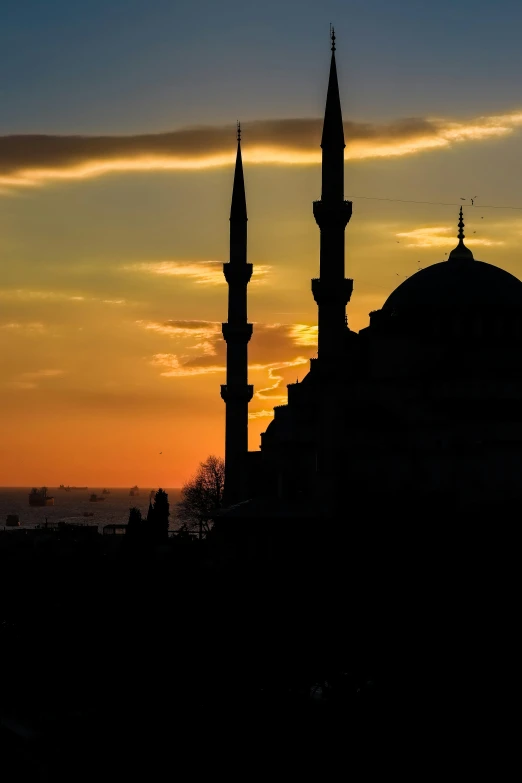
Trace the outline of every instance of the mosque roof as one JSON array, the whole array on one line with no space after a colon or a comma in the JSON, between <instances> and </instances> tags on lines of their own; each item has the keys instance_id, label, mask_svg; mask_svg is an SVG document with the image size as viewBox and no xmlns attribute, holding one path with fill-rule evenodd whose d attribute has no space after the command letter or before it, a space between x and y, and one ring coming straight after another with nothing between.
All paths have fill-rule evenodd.
<instances>
[{"instance_id":1,"label":"mosque roof","mask_svg":"<svg viewBox=\"0 0 522 783\"><path fill-rule=\"evenodd\" d=\"M448 262L436 263L416 273L403 282L387 299L382 309L386 311L395 311L407 308L467 308L481 306L488 308L501 306L522 308L522 282L513 275L498 267L487 263L474 260L460 263L456 269Z\"/></svg>"},{"instance_id":2,"label":"mosque roof","mask_svg":"<svg viewBox=\"0 0 522 783\"><path fill-rule=\"evenodd\" d=\"M498 267L487 263L475 260L472 251L464 245L464 221L461 207L459 219L459 243L451 252L447 261L434 264L419 271L408 278L393 291L381 309L388 312L416 308L466 309L482 307L491 309L493 307L522 308L522 282L513 275Z\"/></svg>"}]
</instances>

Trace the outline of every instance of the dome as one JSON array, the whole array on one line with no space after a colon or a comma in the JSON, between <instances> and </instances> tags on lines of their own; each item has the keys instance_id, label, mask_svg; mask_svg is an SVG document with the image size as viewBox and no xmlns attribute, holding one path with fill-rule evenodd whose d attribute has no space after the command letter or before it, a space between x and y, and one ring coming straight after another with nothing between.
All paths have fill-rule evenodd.
<instances>
[{"instance_id":1,"label":"dome","mask_svg":"<svg viewBox=\"0 0 522 783\"><path fill-rule=\"evenodd\" d=\"M461 207L459 215L458 245L451 251L447 261L435 264L419 271L404 281L387 299L382 309L388 313L408 309L460 309L460 310L497 307L504 308L522 308L522 283L519 279L502 269L487 263L474 260L472 251L464 245L464 228L463 211Z\"/></svg>"},{"instance_id":2,"label":"dome","mask_svg":"<svg viewBox=\"0 0 522 783\"><path fill-rule=\"evenodd\" d=\"M407 279L388 297L382 309L388 312L414 308L467 309L501 307L522 309L522 283L519 279L502 269L487 263L474 260L461 260L437 263L419 271Z\"/></svg>"}]
</instances>

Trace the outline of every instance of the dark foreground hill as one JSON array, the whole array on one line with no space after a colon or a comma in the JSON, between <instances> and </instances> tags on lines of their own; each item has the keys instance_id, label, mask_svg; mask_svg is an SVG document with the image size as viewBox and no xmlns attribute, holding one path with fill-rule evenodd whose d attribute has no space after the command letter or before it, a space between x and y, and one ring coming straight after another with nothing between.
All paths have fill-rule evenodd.
<instances>
[{"instance_id":1,"label":"dark foreground hill","mask_svg":"<svg viewBox=\"0 0 522 783\"><path fill-rule=\"evenodd\" d=\"M163 546L123 546L110 552L97 543L63 552L16 551L0 545L3 590L2 615L2 763L8 780L103 780L139 772L150 781L189 767L192 773L237 771L249 779L253 768L289 762L294 770L320 759L324 764L338 756L373 764L389 741L428 742L455 726L503 715L515 689L517 648L513 609L519 572L511 566L510 534L491 533L491 527L441 528L403 530L374 524L363 534L334 538L315 533L305 546L287 547L294 534L279 533L282 554L224 554L219 543L173 540Z\"/></svg>"}]
</instances>

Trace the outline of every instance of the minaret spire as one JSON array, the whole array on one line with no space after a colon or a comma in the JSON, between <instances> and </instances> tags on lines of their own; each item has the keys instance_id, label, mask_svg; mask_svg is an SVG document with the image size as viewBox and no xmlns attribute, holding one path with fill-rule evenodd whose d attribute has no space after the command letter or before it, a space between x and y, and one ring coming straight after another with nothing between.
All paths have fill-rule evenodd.
<instances>
[{"instance_id":1,"label":"minaret spire","mask_svg":"<svg viewBox=\"0 0 522 783\"><path fill-rule=\"evenodd\" d=\"M230 219L233 222L237 230L244 222L244 227L245 237L241 239L246 254L246 230L247 215L245 190L241 146L241 131L240 124L238 121L237 126L237 148L232 197ZM238 231L236 231L233 238L237 237ZM231 224L231 241L232 239L232 222Z\"/></svg>"},{"instance_id":2,"label":"minaret spire","mask_svg":"<svg viewBox=\"0 0 522 783\"><path fill-rule=\"evenodd\" d=\"M320 277L312 281L312 291L318 306L319 335L318 340L318 356L320 365L332 364L339 360L343 350L347 326L346 321L346 306L351 296L354 281L345 278L344 232L352 213L352 203L344 200L344 154L345 142L335 56L335 32L331 27L331 61L321 143L322 153L322 181L321 200L313 203L314 218L320 227Z\"/></svg>"},{"instance_id":3,"label":"minaret spire","mask_svg":"<svg viewBox=\"0 0 522 783\"><path fill-rule=\"evenodd\" d=\"M247 320L247 286L252 274L252 264L247 262L247 212L241 146L241 129L239 121L237 127L237 149L230 217L230 261L222 266L228 285L228 321L222 324L222 332L227 345L226 374L226 384L221 386L221 395L226 405L225 450L225 503L230 504L245 500L248 495L246 462L248 451L248 404L253 394L253 386L248 384L248 344L254 327Z\"/></svg>"},{"instance_id":4,"label":"minaret spire","mask_svg":"<svg viewBox=\"0 0 522 783\"><path fill-rule=\"evenodd\" d=\"M331 198L344 200L344 150L345 146L343 122L338 82L335 54L335 34L333 26L331 30L332 48L329 78L321 143L322 153L322 200Z\"/></svg>"},{"instance_id":5,"label":"minaret spire","mask_svg":"<svg viewBox=\"0 0 522 783\"><path fill-rule=\"evenodd\" d=\"M461 205L460 209L458 225L458 238L459 242L456 248L451 251L448 258L448 261L470 260L474 260L473 254L471 250L465 246L464 241L465 236L464 231L464 226L463 209Z\"/></svg>"}]
</instances>

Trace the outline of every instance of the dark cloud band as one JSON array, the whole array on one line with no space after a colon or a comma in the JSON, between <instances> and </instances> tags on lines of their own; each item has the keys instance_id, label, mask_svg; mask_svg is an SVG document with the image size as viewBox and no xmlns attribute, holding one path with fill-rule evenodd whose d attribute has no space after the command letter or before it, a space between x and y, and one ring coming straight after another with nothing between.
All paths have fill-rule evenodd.
<instances>
[{"instance_id":1,"label":"dark cloud band","mask_svg":"<svg viewBox=\"0 0 522 783\"><path fill-rule=\"evenodd\" d=\"M232 126L200 126L162 133L125 136L10 135L0 137L0 184L33 184L43 180L63 177L82 178L119 170L192 167L199 168L232 162L236 129ZM522 112L465 121L436 120L423 118L406 118L387 123L345 122L345 130L348 157L362 158L404 155L445 146L453 143L506 135L522 124ZM300 163L318 161L322 121L318 119L254 120L243 125L245 158L256 162Z\"/></svg>"}]
</instances>

